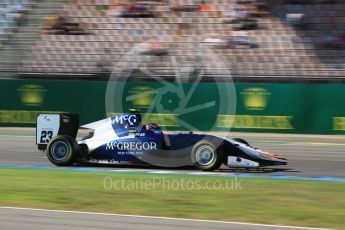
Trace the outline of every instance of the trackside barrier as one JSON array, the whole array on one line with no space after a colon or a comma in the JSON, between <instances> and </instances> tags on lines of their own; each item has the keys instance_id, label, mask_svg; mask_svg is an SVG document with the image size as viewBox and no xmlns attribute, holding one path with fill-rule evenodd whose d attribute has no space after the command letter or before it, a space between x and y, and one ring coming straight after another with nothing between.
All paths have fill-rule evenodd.
<instances>
[{"instance_id":1,"label":"trackside barrier","mask_svg":"<svg viewBox=\"0 0 345 230\"><path fill-rule=\"evenodd\" d=\"M233 131L255 132L299 133L322 134L336 134L345 133L345 84L244 84L240 83L235 85L236 91L236 112L231 114L224 107L224 99L221 103L218 98L224 97L222 87L227 84L219 86L213 83L200 83L196 88L194 93L183 108L192 108L199 105L204 105L211 102L211 106L181 115L184 98L181 94L173 90L167 90L161 91L162 85L158 83L132 82L121 82L111 83L122 89L113 97L113 103L117 105L111 111L106 104L106 96L107 82L97 81L17 80L0 80L0 126L34 126L38 114L44 112L67 112L80 114L80 123L83 124L104 118L108 116L126 111L132 108L136 108L144 112L149 110L149 116L144 116L146 122L156 122L163 125L168 130L184 130L189 129L218 131L227 130L231 126ZM192 83L184 83L183 88L186 93L191 89ZM157 104L156 108L149 108L153 104ZM232 97L226 103L233 103Z\"/></svg>"}]
</instances>

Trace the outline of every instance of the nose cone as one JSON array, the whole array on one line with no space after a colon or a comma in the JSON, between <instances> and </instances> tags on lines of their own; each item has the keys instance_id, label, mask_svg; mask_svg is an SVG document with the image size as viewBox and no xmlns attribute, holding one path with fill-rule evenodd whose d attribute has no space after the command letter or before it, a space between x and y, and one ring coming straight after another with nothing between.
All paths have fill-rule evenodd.
<instances>
[{"instance_id":1,"label":"nose cone","mask_svg":"<svg viewBox=\"0 0 345 230\"><path fill-rule=\"evenodd\" d=\"M286 161L288 160L284 157L280 155L276 154L268 154L267 156L271 158L280 160L285 161Z\"/></svg>"},{"instance_id":2,"label":"nose cone","mask_svg":"<svg viewBox=\"0 0 345 230\"><path fill-rule=\"evenodd\" d=\"M274 154L267 152L260 151L261 154L267 159L267 158L271 160L270 161L274 164L272 165L287 165L287 158L283 157L282 155Z\"/></svg>"}]
</instances>

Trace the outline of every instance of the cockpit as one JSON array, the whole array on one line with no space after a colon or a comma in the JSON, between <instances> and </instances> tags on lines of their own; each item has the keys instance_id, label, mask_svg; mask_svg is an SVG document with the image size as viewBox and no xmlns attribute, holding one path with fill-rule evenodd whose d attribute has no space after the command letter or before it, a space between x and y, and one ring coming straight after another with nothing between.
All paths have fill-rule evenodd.
<instances>
[{"instance_id":1,"label":"cockpit","mask_svg":"<svg viewBox=\"0 0 345 230\"><path fill-rule=\"evenodd\" d=\"M154 123L149 123L145 125L144 124L144 129L147 130L149 130L156 134L162 134L162 133L161 129L159 125Z\"/></svg>"}]
</instances>

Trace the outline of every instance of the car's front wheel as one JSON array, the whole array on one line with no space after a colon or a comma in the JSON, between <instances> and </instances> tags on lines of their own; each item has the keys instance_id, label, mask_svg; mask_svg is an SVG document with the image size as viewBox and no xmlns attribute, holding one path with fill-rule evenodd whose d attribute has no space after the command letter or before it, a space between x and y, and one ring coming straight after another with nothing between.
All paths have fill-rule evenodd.
<instances>
[{"instance_id":1,"label":"car's front wheel","mask_svg":"<svg viewBox=\"0 0 345 230\"><path fill-rule=\"evenodd\" d=\"M46 151L47 156L49 160L49 161L58 166L67 166L71 165L76 162L77 159L80 152L80 148L77 142L71 137L61 135L63 136L57 136L55 137L48 143Z\"/></svg>"},{"instance_id":2,"label":"car's front wheel","mask_svg":"<svg viewBox=\"0 0 345 230\"><path fill-rule=\"evenodd\" d=\"M192 150L192 163L193 161L195 167L198 169L206 171L212 171L218 169L221 165L222 164L221 153L218 149L212 142L202 140L195 144Z\"/></svg>"}]
</instances>

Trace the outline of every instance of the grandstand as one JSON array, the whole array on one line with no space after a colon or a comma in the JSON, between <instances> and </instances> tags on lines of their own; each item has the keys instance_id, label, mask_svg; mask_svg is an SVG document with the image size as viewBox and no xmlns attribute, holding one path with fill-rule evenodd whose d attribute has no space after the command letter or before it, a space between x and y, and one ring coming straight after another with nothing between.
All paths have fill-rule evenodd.
<instances>
[{"instance_id":1,"label":"grandstand","mask_svg":"<svg viewBox=\"0 0 345 230\"><path fill-rule=\"evenodd\" d=\"M209 47L227 63L233 75L242 77L261 76L286 77L345 77L345 4L340 1L259 1L220 0L200 1L189 0L173 1L163 0L147 1L93 0L53 1L17 0L17 4L26 9L24 13L26 18L41 18L33 22L18 23L11 17L1 17L0 35L3 42L1 48L2 61L1 70L36 73L89 73L110 72L123 56L138 43L144 43L148 52L142 52L142 56L150 61L144 67L152 70L161 75L168 75L173 73L169 57L174 57L180 63L187 63L197 60L201 44ZM1 6L5 10L10 6L9 1Z\"/></svg>"},{"instance_id":2,"label":"grandstand","mask_svg":"<svg viewBox=\"0 0 345 230\"><path fill-rule=\"evenodd\" d=\"M1 74L2 77L10 76L10 73L16 73L20 72L23 60L31 53L31 49L38 39L40 41L40 35L42 20L45 16L58 13L62 8L62 4L67 3L62 1L56 3L49 0L0 0L0 54L2 58L0 60L0 72L6 72L6 74Z\"/></svg>"}]
</instances>

